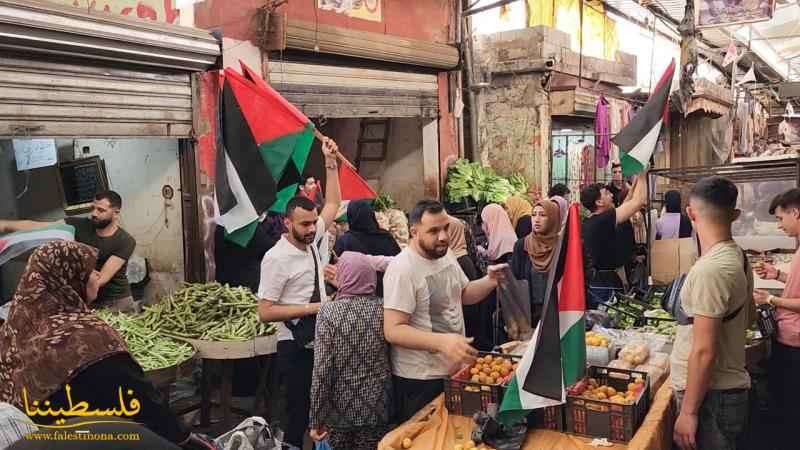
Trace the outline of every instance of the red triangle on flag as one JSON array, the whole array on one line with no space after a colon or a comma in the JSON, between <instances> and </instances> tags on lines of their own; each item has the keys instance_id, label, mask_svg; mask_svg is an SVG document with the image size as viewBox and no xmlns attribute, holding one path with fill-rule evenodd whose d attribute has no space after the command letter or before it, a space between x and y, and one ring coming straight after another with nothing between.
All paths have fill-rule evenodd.
<instances>
[{"instance_id":1,"label":"red triangle on flag","mask_svg":"<svg viewBox=\"0 0 800 450\"><path fill-rule=\"evenodd\" d=\"M349 164L342 162L339 168L339 180L342 200L358 200L375 198L377 195L369 185Z\"/></svg>"},{"instance_id":2,"label":"red triangle on flag","mask_svg":"<svg viewBox=\"0 0 800 450\"><path fill-rule=\"evenodd\" d=\"M226 82L230 87L235 95L238 106L245 118L257 144L271 141L289 134L303 131L308 123L308 118L287 101L272 88L265 83L262 87L255 84L232 69L226 67L225 72Z\"/></svg>"}]
</instances>

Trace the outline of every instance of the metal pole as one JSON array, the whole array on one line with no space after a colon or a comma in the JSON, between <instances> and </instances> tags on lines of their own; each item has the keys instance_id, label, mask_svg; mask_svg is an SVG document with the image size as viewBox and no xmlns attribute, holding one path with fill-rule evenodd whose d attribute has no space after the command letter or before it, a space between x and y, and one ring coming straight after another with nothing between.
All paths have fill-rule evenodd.
<instances>
[{"instance_id":1,"label":"metal pole","mask_svg":"<svg viewBox=\"0 0 800 450\"><path fill-rule=\"evenodd\" d=\"M583 34L584 4L583 6L584 0L579 0L579 57L578 85L579 88L582 87L582 73L583 51Z\"/></svg>"}]
</instances>

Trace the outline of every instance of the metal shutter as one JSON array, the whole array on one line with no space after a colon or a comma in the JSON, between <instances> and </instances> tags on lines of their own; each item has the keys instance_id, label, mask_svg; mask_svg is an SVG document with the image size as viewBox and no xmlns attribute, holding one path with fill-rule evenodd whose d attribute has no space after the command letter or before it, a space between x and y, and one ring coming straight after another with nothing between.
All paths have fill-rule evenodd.
<instances>
[{"instance_id":1,"label":"metal shutter","mask_svg":"<svg viewBox=\"0 0 800 450\"><path fill-rule=\"evenodd\" d=\"M271 61L269 65L269 82L285 97L310 117L324 116L330 118L389 117L421 117L436 118L438 114L438 84L436 75L323 65L294 63Z\"/></svg>"}]
</instances>

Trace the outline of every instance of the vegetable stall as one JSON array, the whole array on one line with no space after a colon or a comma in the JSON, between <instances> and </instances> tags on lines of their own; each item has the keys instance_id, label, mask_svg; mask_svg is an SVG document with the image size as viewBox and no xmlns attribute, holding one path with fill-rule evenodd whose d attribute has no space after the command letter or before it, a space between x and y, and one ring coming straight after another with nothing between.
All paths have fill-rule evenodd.
<instances>
[{"instance_id":1,"label":"vegetable stall","mask_svg":"<svg viewBox=\"0 0 800 450\"><path fill-rule=\"evenodd\" d=\"M200 408L201 426L206 427L210 424L211 397L209 374L211 361L219 361L222 366L222 381L219 405L226 423L232 418L231 403L233 367L234 360L276 353L275 324L260 322L257 314L258 302L254 294L246 287L232 287L214 282L201 284L185 284L173 293L163 296L160 302L146 307L140 315L132 316L121 313L98 312L98 316L118 331L127 344L132 355L143 368L150 379L162 387L175 381L183 365L194 357L202 359L201 404L185 408L180 415ZM257 392L256 403L264 396ZM251 415L251 411L240 411L244 414ZM265 388L262 383L259 388Z\"/></svg>"}]
</instances>

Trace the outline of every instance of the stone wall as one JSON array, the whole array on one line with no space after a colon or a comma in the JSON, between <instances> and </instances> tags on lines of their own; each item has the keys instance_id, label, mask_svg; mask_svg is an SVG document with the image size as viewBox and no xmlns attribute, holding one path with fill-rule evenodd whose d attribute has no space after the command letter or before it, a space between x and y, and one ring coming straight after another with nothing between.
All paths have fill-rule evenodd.
<instances>
[{"instance_id":1,"label":"stone wall","mask_svg":"<svg viewBox=\"0 0 800 450\"><path fill-rule=\"evenodd\" d=\"M508 176L514 173L522 173L531 185L543 186L548 180L542 177L547 153L542 146L547 140L550 130L542 128L543 115L550 116L546 111L548 97L541 85L543 75L539 73L527 73L518 75L504 75L493 77L490 86L478 94L480 157L481 163L492 167L501 175Z\"/></svg>"},{"instance_id":2,"label":"stone wall","mask_svg":"<svg viewBox=\"0 0 800 450\"><path fill-rule=\"evenodd\" d=\"M574 76L578 74L579 55L570 50L570 36L566 33L546 27L534 27L477 37L474 42L474 74L479 87L476 91L476 110L478 117L479 143L479 157L481 162L492 167L500 174L505 176L521 172L530 183L546 191L550 181L549 156L551 126L550 97L546 87L552 71ZM585 56L580 63L583 78L621 85L636 85L636 57L619 52L615 62Z\"/></svg>"}]
</instances>

